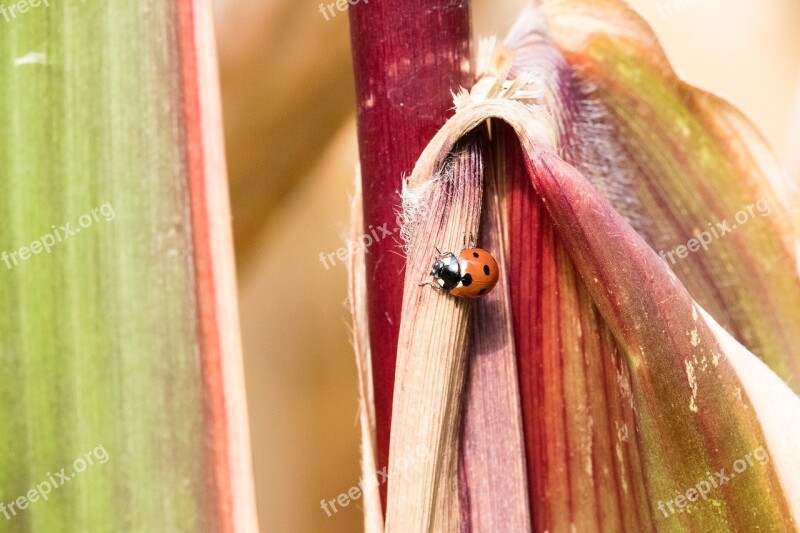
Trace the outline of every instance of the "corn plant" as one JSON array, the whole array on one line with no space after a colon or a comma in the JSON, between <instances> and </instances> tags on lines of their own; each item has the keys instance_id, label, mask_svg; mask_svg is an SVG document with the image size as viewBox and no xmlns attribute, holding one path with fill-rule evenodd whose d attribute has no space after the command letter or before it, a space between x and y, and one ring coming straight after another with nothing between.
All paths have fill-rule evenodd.
<instances>
[{"instance_id":1,"label":"corn plant","mask_svg":"<svg viewBox=\"0 0 800 533\"><path fill-rule=\"evenodd\" d=\"M724 100L686 84L676 75L648 24L621 0L543 0L525 10L504 40L469 41L469 3L436 2L376 3L350 8L361 156L360 196L354 205L353 240L400 214L405 255L391 255L392 242L381 243L351 263L351 298L360 381L365 520L367 531L796 531L800 508L800 381L800 293L797 251L798 187L784 178L763 139L743 115ZM470 234L497 259L502 274L496 289L474 302L423 286L438 250L459 252Z\"/></svg>"}]
</instances>

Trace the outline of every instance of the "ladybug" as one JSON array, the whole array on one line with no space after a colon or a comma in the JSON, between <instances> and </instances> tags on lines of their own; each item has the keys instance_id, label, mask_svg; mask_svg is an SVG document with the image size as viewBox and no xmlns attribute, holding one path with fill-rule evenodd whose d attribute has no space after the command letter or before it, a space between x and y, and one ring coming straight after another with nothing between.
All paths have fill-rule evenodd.
<instances>
[{"instance_id":1,"label":"ladybug","mask_svg":"<svg viewBox=\"0 0 800 533\"><path fill-rule=\"evenodd\" d=\"M465 298L479 298L492 290L499 280L499 269L496 261L489 252L481 248L469 248L461 251L458 256L452 253L442 253L437 249L438 256L433 264L430 274L434 277L435 283L429 282L423 283L419 285L430 285L439 290L447 291L453 296Z\"/></svg>"}]
</instances>

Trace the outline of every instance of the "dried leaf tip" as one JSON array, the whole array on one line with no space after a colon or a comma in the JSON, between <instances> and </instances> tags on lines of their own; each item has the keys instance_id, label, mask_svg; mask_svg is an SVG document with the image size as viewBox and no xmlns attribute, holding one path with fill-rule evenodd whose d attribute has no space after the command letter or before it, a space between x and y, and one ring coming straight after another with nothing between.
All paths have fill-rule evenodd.
<instances>
[{"instance_id":1,"label":"dried leaf tip","mask_svg":"<svg viewBox=\"0 0 800 533\"><path fill-rule=\"evenodd\" d=\"M511 99L536 103L545 95L541 72L523 72L511 78L511 70L514 65L515 54L514 50L498 40L494 35L480 39L477 57L477 82L468 90L462 87L458 93L453 95L456 110L460 110L474 103L480 103L490 99Z\"/></svg>"}]
</instances>

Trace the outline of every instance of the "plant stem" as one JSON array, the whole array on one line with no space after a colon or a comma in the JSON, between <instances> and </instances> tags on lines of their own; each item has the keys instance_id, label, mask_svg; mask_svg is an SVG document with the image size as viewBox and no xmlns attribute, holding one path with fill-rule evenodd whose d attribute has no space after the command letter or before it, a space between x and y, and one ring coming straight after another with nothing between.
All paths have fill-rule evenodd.
<instances>
[{"instance_id":1,"label":"plant stem","mask_svg":"<svg viewBox=\"0 0 800 533\"><path fill-rule=\"evenodd\" d=\"M472 82L470 1L434 0L407 0L363 3L350 7L350 15L362 179L365 234L373 227L390 229L392 236L373 242L366 259L370 339L373 366L378 468L388 465L390 428L405 259L399 252L399 231L396 221L403 176L410 173L423 148L451 113L452 103L451 92ZM381 484L381 497L385 508L387 486Z\"/></svg>"}]
</instances>

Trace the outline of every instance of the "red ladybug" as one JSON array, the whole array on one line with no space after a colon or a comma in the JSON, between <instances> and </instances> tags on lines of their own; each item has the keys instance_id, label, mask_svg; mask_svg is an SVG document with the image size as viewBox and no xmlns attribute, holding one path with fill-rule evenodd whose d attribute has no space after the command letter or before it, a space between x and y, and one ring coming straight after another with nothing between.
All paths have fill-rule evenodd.
<instances>
[{"instance_id":1,"label":"red ladybug","mask_svg":"<svg viewBox=\"0 0 800 533\"><path fill-rule=\"evenodd\" d=\"M497 263L490 253L481 248L469 248L462 251L457 258L453 253L442 253L437 250L439 254L433 265L430 273L434 278L436 283L428 282L419 285L428 284L440 290L447 290L452 296L467 298L479 298L493 289L499 278L499 269Z\"/></svg>"}]
</instances>

